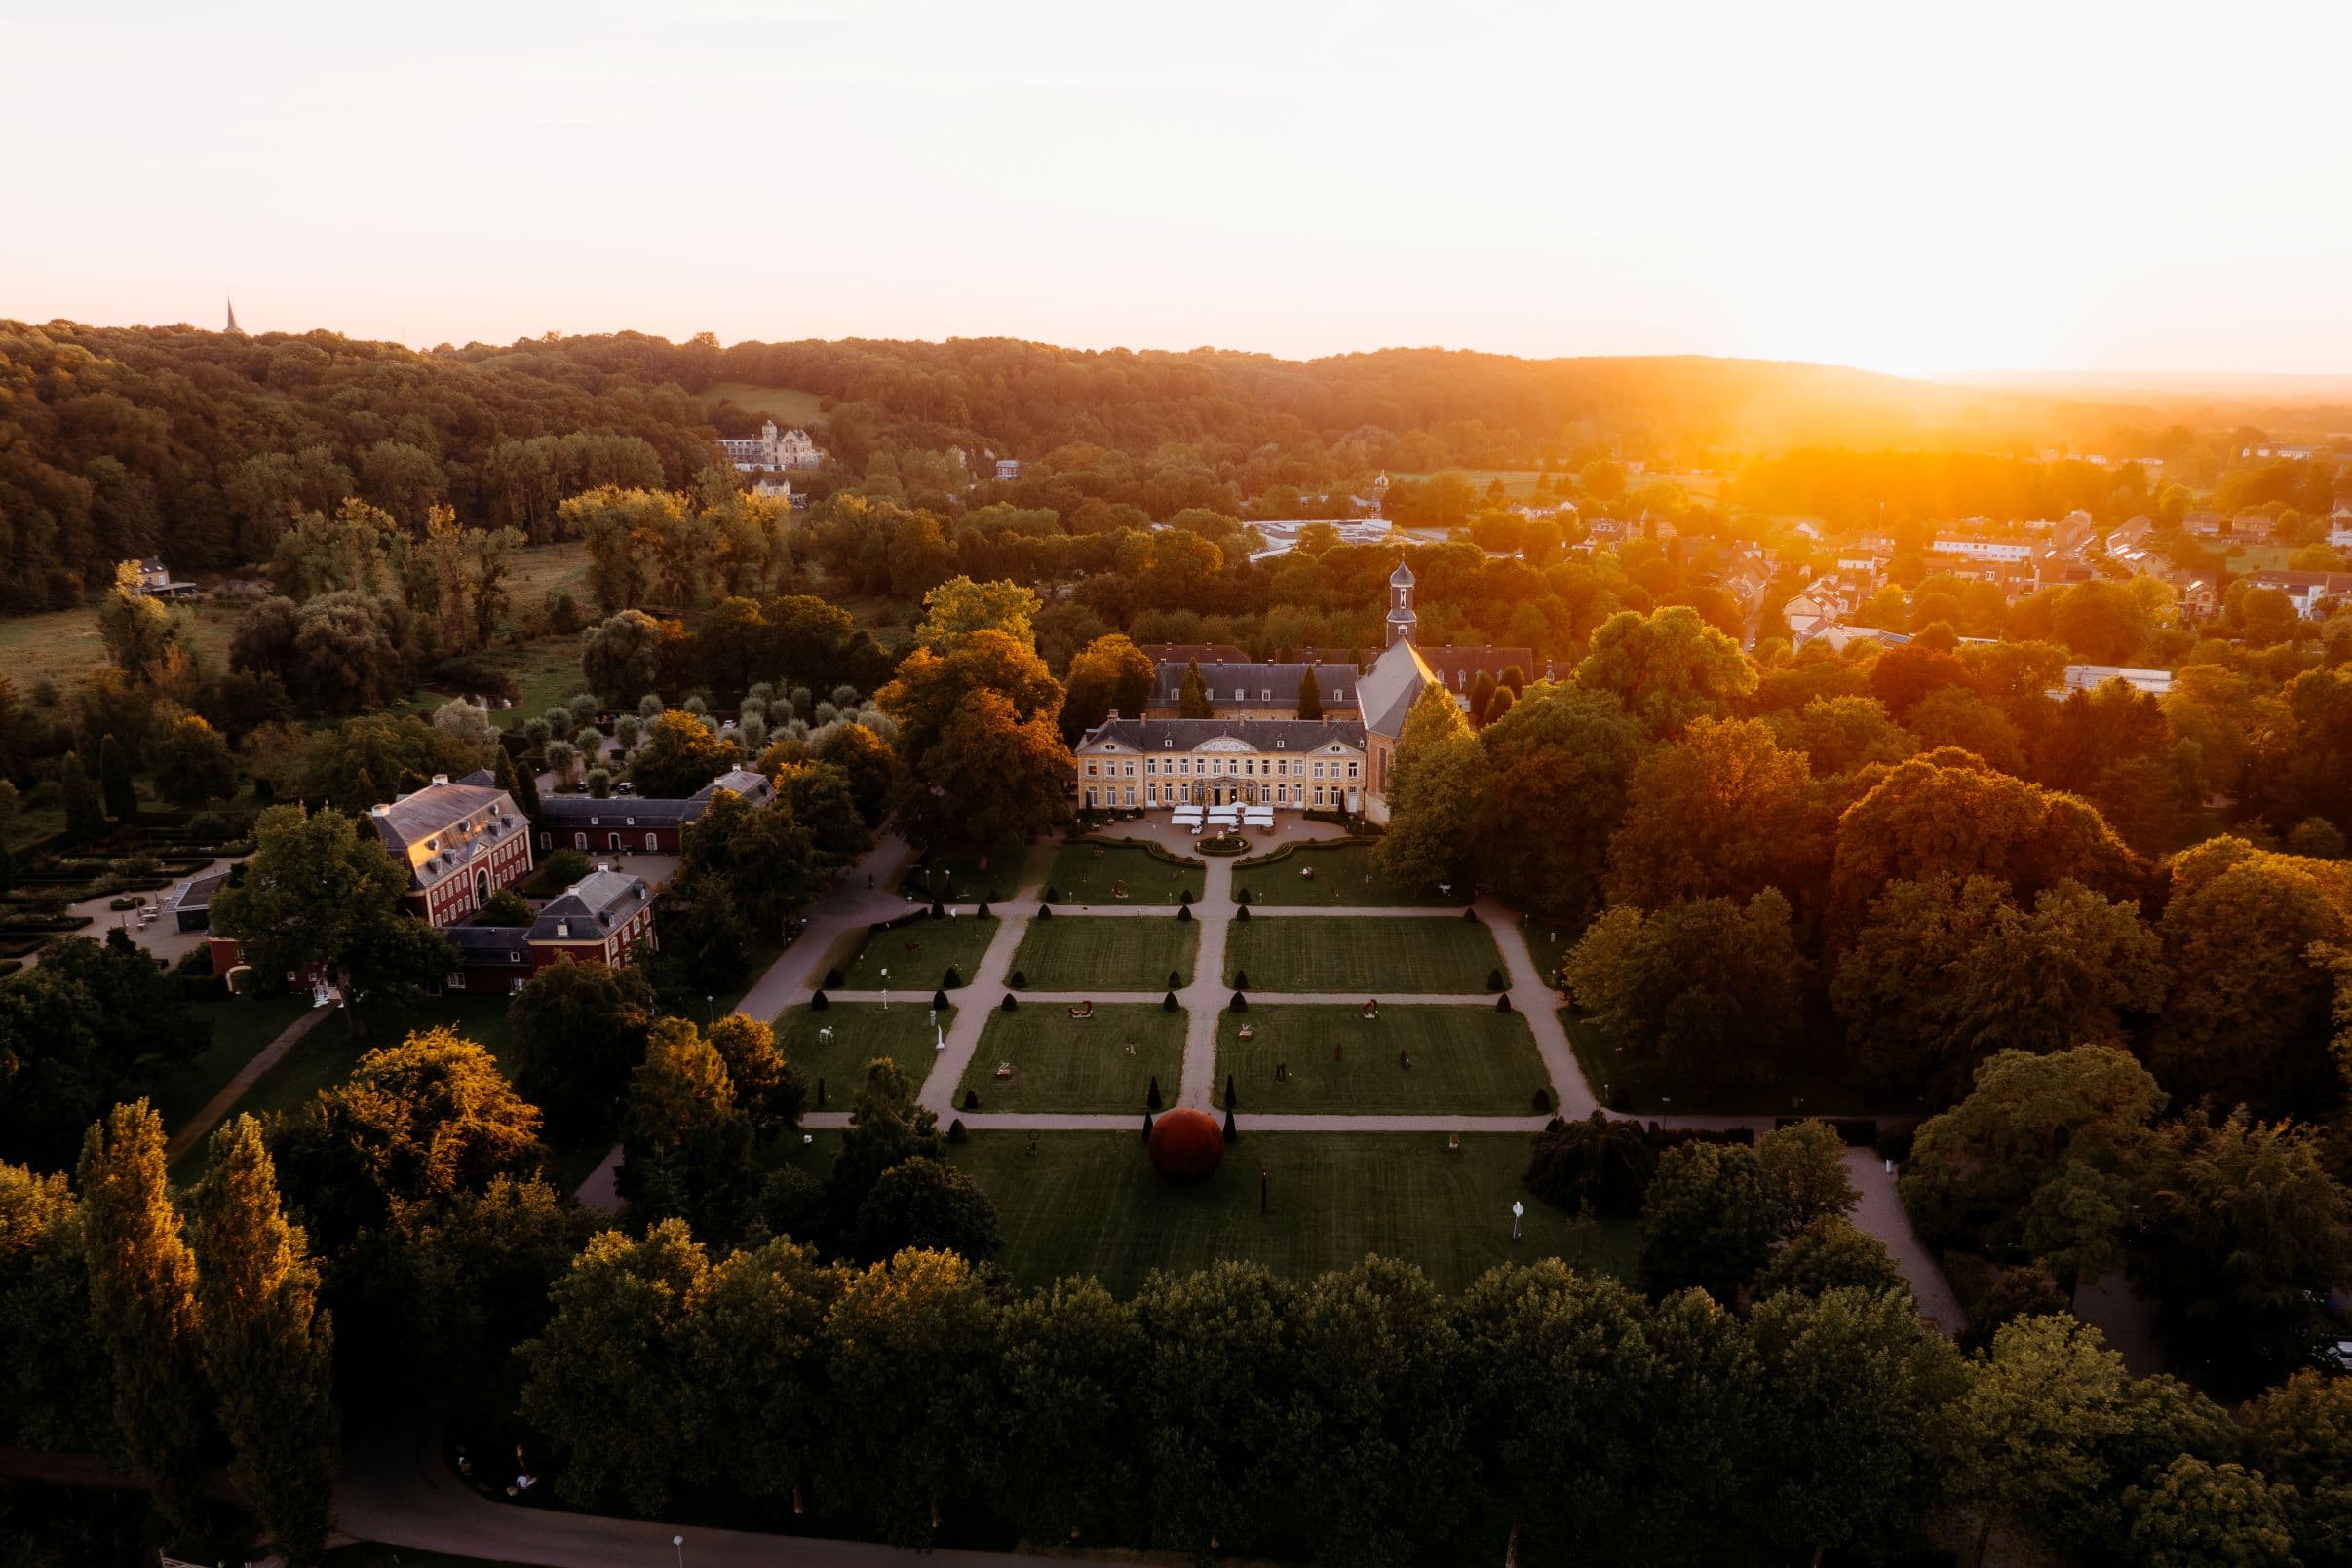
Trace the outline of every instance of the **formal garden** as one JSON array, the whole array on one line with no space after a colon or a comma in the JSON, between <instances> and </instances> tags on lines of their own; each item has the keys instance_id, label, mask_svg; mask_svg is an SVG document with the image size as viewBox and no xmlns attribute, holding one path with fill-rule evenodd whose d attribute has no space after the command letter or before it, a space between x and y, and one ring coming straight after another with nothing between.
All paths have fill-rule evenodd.
<instances>
[{"instance_id":1,"label":"formal garden","mask_svg":"<svg viewBox=\"0 0 2352 1568\"><path fill-rule=\"evenodd\" d=\"M1502 958L1484 924L1457 916L1338 917L1292 915L1235 920L1226 934L1225 983L1246 991L1362 993L1370 998L1386 993L1471 994L1488 990L1502 972Z\"/></svg>"},{"instance_id":2,"label":"formal garden","mask_svg":"<svg viewBox=\"0 0 2352 1568\"><path fill-rule=\"evenodd\" d=\"M888 1057L913 1082L921 1083L932 1070L940 1032L953 1023L954 1008L934 1014L927 995L910 992L905 1001L834 1003L821 1010L805 1004L790 1009L774 1021L778 1051L802 1078L810 1110L817 1109L818 1085L826 1085L827 1109L848 1109L868 1061Z\"/></svg>"},{"instance_id":3,"label":"formal garden","mask_svg":"<svg viewBox=\"0 0 2352 1568\"><path fill-rule=\"evenodd\" d=\"M956 1106L996 1112L1144 1112L1152 1085L1157 1082L1164 1103L1175 1101L1182 1069L1186 1014L1152 1004L1095 1004L1087 1007L1031 1001L1015 1011L991 1013L973 1059L954 1094Z\"/></svg>"},{"instance_id":4,"label":"formal garden","mask_svg":"<svg viewBox=\"0 0 2352 1568\"><path fill-rule=\"evenodd\" d=\"M955 970L956 983L969 982L1001 924L996 918L950 913L935 919L919 914L888 927L876 927L856 939L847 958L835 960L826 975L828 988L859 991L901 990L928 992L947 984L947 971ZM838 971L838 982L831 981L832 971Z\"/></svg>"},{"instance_id":5,"label":"formal garden","mask_svg":"<svg viewBox=\"0 0 2352 1568\"><path fill-rule=\"evenodd\" d=\"M1286 844L1268 855L1245 860L1235 867L1235 897L1254 905L1393 907L1458 905L1469 901L1469 890L1411 889L1373 868L1371 841L1350 840Z\"/></svg>"},{"instance_id":6,"label":"formal garden","mask_svg":"<svg viewBox=\"0 0 2352 1568\"><path fill-rule=\"evenodd\" d=\"M1215 1090L1220 1106L1228 1074L1234 1082L1239 1109L1253 1113L1454 1113L1484 1115L1532 1115L1535 1095L1550 1084L1527 1022L1522 1015L1480 1005L1388 1002L1369 1017L1363 1008L1291 1005L1253 1006L1247 1013L1223 1013L1218 1021Z\"/></svg>"},{"instance_id":7,"label":"formal garden","mask_svg":"<svg viewBox=\"0 0 2352 1568\"><path fill-rule=\"evenodd\" d=\"M1081 837L1065 843L1054 857L1042 892L1047 901L1063 904L1175 904L1187 894L1198 899L1205 888L1205 869L1200 861L1175 856L1153 844L1136 841L1117 842Z\"/></svg>"},{"instance_id":8,"label":"formal garden","mask_svg":"<svg viewBox=\"0 0 2352 1568\"><path fill-rule=\"evenodd\" d=\"M1201 925L1173 913L1124 916L1061 916L1031 920L1011 964L1023 988L1046 991L1161 992L1174 985L1189 984L1199 944Z\"/></svg>"}]
</instances>

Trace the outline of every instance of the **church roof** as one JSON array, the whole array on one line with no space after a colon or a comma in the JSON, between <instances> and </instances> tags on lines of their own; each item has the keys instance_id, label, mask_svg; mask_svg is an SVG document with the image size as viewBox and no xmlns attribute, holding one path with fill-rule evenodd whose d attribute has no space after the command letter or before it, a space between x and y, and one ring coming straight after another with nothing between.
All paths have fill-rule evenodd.
<instances>
[{"instance_id":1,"label":"church roof","mask_svg":"<svg viewBox=\"0 0 2352 1568\"><path fill-rule=\"evenodd\" d=\"M1408 587L1414 584L1415 578L1406 563L1401 560L1389 580L1392 586L1401 587Z\"/></svg>"},{"instance_id":2,"label":"church roof","mask_svg":"<svg viewBox=\"0 0 2352 1568\"><path fill-rule=\"evenodd\" d=\"M1442 683L1410 640L1400 640L1385 650L1358 683L1358 699L1366 732L1393 740L1399 736L1410 707L1428 685Z\"/></svg>"}]
</instances>

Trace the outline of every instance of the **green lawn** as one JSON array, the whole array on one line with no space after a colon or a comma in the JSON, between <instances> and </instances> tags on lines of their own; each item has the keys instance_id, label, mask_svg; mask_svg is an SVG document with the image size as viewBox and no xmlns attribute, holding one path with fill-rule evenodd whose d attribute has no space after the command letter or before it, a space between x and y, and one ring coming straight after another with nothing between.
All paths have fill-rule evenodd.
<instances>
[{"instance_id":1,"label":"green lawn","mask_svg":"<svg viewBox=\"0 0 2352 1568\"><path fill-rule=\"evenodd\" d=\"M982 1111L1133 1112L1139 1118L1145 1108L1150 1081L1157 1076L1165 1103L1174 1104L1180 1082L1186 1016L1150 1004L1099 1005L1089 1019L1072 1019L1064 1006L1025 1001L1017 1013L994 1012L954 1099L960 1108L967 1090L977 1092ZM1013 1078L999 1081L994 1073L1001 1062L1013 1067Z\"/></svg>"},{"instance_id":2,"label":"green lawn","mask_svg":"<svg viewBox=\"0 0 2352 1568\"><path fill-rule=\"evenodd\" d=\"M723 399L731 401L749 412L772 419L782 428L820 427L825 423L820 394L796 389L764 387L743 382L722 382L711 385L702 395L708 402L714 404Z\"/></svg>"},{"instance_id":3,"label":"green lawn","mask_svg":"<svg viewBox=\"0 0 2352 1568\"><path fill-rule=\"evenodd\" d=\"M308 993L253 998L229 997L224 992L218 1000L196 1004L191 1011L212 1022L212 1045L185 1067L160 1074L148 1089L149 1096L163 1120L167 1133L174 1131L217 1093L251 1057L311 1008Z\"/></svg>"},{"instance_id":4,"label":"green lawn","mask_svg":"<svg viewBox=\"0 0 2352 1568\"><path fill-rule=\"evenodd\" d=\"M1197 900L1205 887L1205 867L1196 861L1180 866L1162 859L1140 846L1074 842L1064 845L1055 857L1045 882L1057 904L1129 903L1174 905L1187 889Z\"/></svg>"},{"instance_id":5,"label":"green lawn","mask_svg":"<svg viewBox=\"0 0 2352 1568\"><path fill-rule=\"evenodd\" d=\"M928 992L941 986L947 969L954 966L962 982L969 983L1001 925L993 916L984 920L963 915L951 915L936 920L923 920L869 934L847 962L839 964L843 976L842 990L880 990L884 984L881 972L888 969L893 990Z\"/></svg>"},{"instance_id":6,"label":"green lawn","mask_svg":"<svg viewBox=\"0 0 2352 1568\"><path fill-rule=\"evenodd\" d=\"M1215 1091L1220 1106L1226 1075L1234 1077L1241 1110L1257 1112L1532 1114L1533 1093L1550 1082L1524 1017L1477 1006L1391 1004L1372 1020L1346 1007L1253 1006L1248 1013L1219 1014ZM1288 1063L1288 1082L1276 1081L1277 1063ZM1410 1054L1410 1069L1400 1064L1400 1051ZM1238 1038L1245 1026L1253 1033L1250 1042Z\"/></svg>"},{"instance_id":7,"label":"green lawn","mask_svg":"<svg viewBox=\"0 0 2352 1568\"><path fill-rule=\"evenodd\" d=\"M1374 871L1371 864L1371 844L1330 843L1327 845L1300 844L1281 860L1265 865L1237 867L1234 880L1236 894L1247 891L1253 905L1442 906L1451 901L1469 902L1468 887L1455 888L1459 900L1436 890L1412 891Z\"/></svg>"},{"instance_id":8,"label":"green lawn","mask_svg":"<svg viewBox=\"0 0 2352 1568\"><path fill-rule=\"evenodd\" d=\"M492 716L502 727L514 728L544 714L550 708L568 703L570 698L584 689L577 638L547 638L490 656L498 667L516 681L519 694L514 707Z\"/></svg>"},{"instance_id":9,"label":"green lawn","mask_svg":"<svg viewBox=\"0 0 2352 1568\"><path fill-rule=\"evenodd\" d=\"M1011 966L1024 976L1027 988L1036 990L1158 992L1168 988L1171 971L1179 975L1179 984L1189 982L1199 945L1199 922L1181 920L1172 913L1126 917L1060 916L1031 921Z\"/></svg>"},{"instance_id":10,"label":"green lawn","mask_svg":"<svg viewBox=\"0 0 2352 1568\"><path fill-rule=\"evenodd\" d=\"M952 903L1013 899L1032 868L1032 863L1050 852L1051 846L1042 842L1030 845L970 846L930 851L906 867L899 886L907 897L928 901L937 896Z\"/></svg>"},{"instance_id":11,"label":"green lawn","mask_svg":"<svg viewBox=\"0 0 2352 1568\"><path fill-rule=\"evenodd\" d=\"M815 1110L818 1080L825 1080L829 1091L826 1109L846 1110L863 1079L866 1064L876 1056L889 1057L918 1089L933 1069L938 1030L952 1023L953 1008L940 1014L935 1027L926 998L913 997L885 1009L878 1003L837 1003L821 1012L803 1006L788 1010L775 1023L779 1049L805 1080L809 1108ZM831 1030L830 1040L819 1039L822 1030Z\"/></svg>"},{"instance_id":12,"label":"green lawn","mask_svg":"<svg viewBox=\"0 0 2352 1568\"><path fill-rule=\"evenodd\" d=\"M1214 1178L1196 1187L1171 1187L1151 1171L1137 1133L1046 1133L1033 1140L1022 1132L981 1132L949 1150L951 1161L971 1172L996 1205L1006 1244L998 1262L1017 1281L1034 1286L1067 1275L1094 1275L1122 1296L1136 1291L1151 1269L1192 1271L1223 1259L1254 1260L1294 1279L1348 1267L1372 1251L1415 1262L1444 1291L1457 1291L1492 1265L1558 1255L1584 1269L1630 1278L1638 1241L1632 1223L1579 1221L1530 1198L1521 1182L1531 1141L1518 1135L1473 1134L1453 1153L1443 1136L1388 1133L1252 1133L1246 1113L1239 1121L1242 1135ZM1510 1240L1513 1201L1525 1203L1524 1240ZM1259 1214L1259 1170L1267 1172L1270 1210Z\"/></svg>"},{"instance_id":13,"label":"green lawn","mask_svg":"<svg viewBox=\"0 0 2352 1568\"><path fill-rule=\"evenodd\" d=\"M1489 974L1500 968L1500 955L1484 923L1436 916L1379 917L1269 916L1232 923L1227 934L1225 983L1234 984L1239 972L1248 975L1248 991L1361 992L1373 998L1385 993L1469 994L1485 992Z\"/></svg>"},{"instance_id":14,"label":"green lawn","mask_svg":"<svg viewBox=\"0 0 2352 1568\"><path fill-rule=\"evenodd\" d=\"M1760 1084L1722 1088L1704 1095L1677 1084L1656 1063L1628 1064L1615 1042L1569 1007L1559 1011L1583 1074L1602 1104L1637 1114L1780 1115L1801 1110L1825 1116L1863 1115L1891 1108L1870 1105L1863 1089L1846 1081L1843 1057L1827 1030L1809 1030L1808 1039L1823 1043L1779 1065L1771 1078Z\"/></svg>"},{"instance_id":15,"label":"green lawn","mask_svg":"<svg viewBox=\"0 0 2352 1568\"><path fill-rule=\"evenodd\" d=\"M1557 984L1558 974L1566 954L1582 937L1585 927L1580 924L1528 915L1520 917L1518 924L1538 973L1549 983Z\"/></svg>"}]
</instances>

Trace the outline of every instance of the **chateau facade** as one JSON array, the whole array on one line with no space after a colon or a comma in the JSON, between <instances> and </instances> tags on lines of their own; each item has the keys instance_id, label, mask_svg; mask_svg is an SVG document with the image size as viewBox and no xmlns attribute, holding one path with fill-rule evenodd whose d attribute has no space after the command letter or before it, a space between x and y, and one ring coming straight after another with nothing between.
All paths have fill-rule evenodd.
<instances>
[{"instance_id":1,"label":"chateau facade","mask_svg":"<svg viewBox=\"0 0 2352 1568\"><path fill-rule=\"evenodd\" d=\"M825 455L806 431L797 428L781 433L773 420L766 420L757 439L721 439L715 443L738 471L768 473L812 470L821 467Z\"/></svg>"}]
</instances>

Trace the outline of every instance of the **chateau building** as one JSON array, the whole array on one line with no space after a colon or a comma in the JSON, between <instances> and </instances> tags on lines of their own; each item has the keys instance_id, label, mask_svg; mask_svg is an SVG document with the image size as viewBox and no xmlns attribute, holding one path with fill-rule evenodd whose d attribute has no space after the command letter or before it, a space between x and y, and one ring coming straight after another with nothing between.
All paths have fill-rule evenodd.
<instances>
[{"instance_id":1,"label":"chateau building","mask_svg":"<svg viewBox=\"0 0 2352 1568\"><path fill-rule=\"evenodd\" d=\"M757 439L719 439L716 444L739 471L769 473L818 469L826 456L806 431L797 428L780 433L773 420L766 420Z\"/></svg>"},{"instance_id":2,"label":"chateau building","mask_svg":"<svg viewBox=\"0 0 2352 1568\"><path fill-rule=\"evenodd\" d=\"M438 929L456 925L480 909L495 892L526 877L534 866L526 822L510 794L496 786L487 770L479 770L454 783L439 774L427 787L369 808L369 818L394 860L406 866L410 878L405 901L410 910Z\"/></svg>"}]
</instances>

